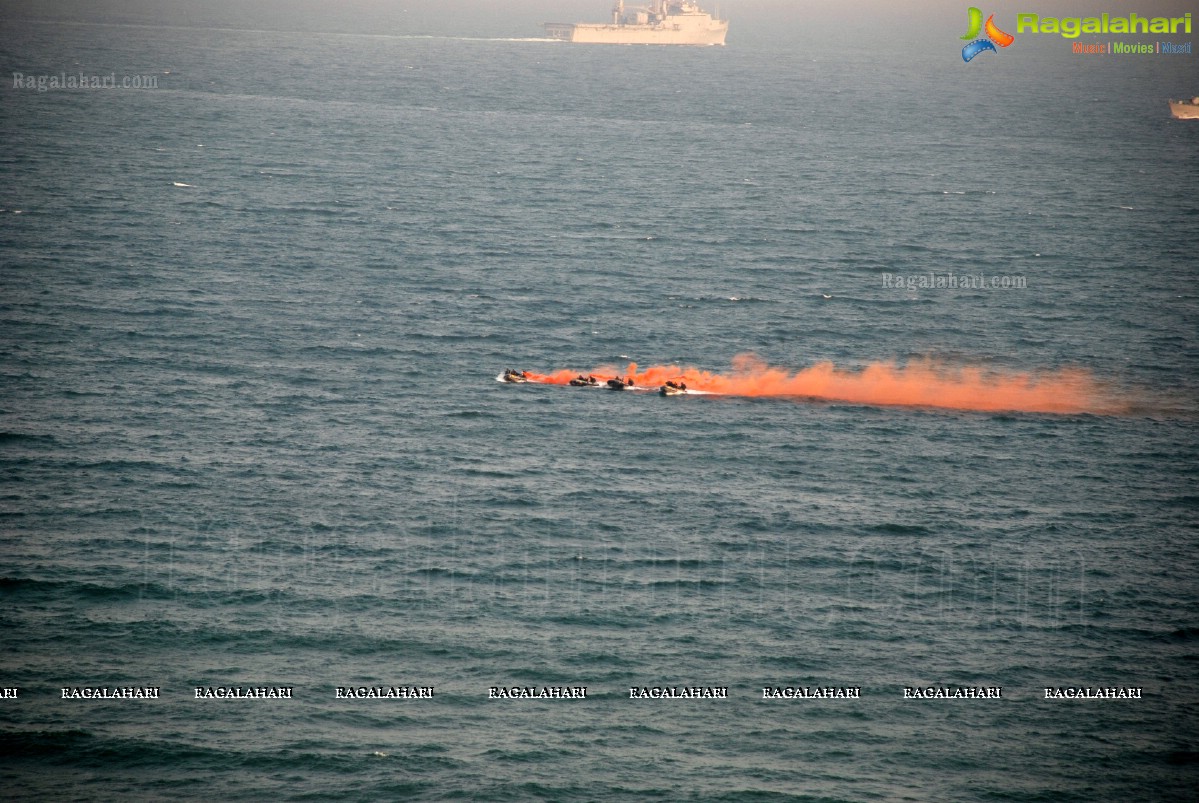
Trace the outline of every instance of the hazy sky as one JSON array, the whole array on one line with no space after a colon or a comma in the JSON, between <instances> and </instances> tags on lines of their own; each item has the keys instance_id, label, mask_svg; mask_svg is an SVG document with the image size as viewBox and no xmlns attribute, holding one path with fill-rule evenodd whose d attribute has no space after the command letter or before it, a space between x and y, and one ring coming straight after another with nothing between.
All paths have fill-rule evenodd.
<instances>
[{"instance_id":1,"label":"hazy sky","mask_svg":"<svg viewBox=\"0 0 1199 803\"><path fill-rule=\"evenodd\" d=\"M613 0L0 0L0 20L24 18L131 24L416 35L457 35L487 37L539 37L543 21L603 21L607 16ZM966 10L973 2L986 14L995 13L997 22L1014 25L1016 12L1061 16L1093 16L1101 13L1126 14L1133 9L1144 16L1178 16L1187 11L1198 17L1190 0L1018 0L701 0L702 6L731 20L729 46L765 39L839 38L868 47L902 36L943 36L965 26Z\"/></svg>"}]
</instances>

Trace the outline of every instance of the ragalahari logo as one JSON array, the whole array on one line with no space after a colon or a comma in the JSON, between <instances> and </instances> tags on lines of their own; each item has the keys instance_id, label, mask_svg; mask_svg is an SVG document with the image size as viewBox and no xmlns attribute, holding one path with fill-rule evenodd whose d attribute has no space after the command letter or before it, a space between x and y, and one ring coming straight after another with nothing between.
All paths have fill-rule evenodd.
<instances>
[{"instance_id":1,"label":"ragalahari logo","mask_svg":"<svg viewBox=\"0 0 1199 803\"><path fill-rule=\"evenodd\" d=\"M969 20L969 28L966 34L959 38L963 40L972 40L963 47L962 55L965 62L971 61L975 56L984 51L997 52L995 45L1002 47L1008 47L1014 41L1014 37L998 28L994 23L993 14L988 17L984 25L981 10L971 6L968 10ZM984 29L987 38L977 38Z\"/></svg>"}]
</instances>

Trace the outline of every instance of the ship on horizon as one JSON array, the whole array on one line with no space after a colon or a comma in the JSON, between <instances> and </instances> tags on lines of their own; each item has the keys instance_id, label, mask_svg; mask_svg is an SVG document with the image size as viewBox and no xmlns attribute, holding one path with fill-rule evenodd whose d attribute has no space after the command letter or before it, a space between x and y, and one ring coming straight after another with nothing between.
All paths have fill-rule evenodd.
<instances>
[{"instance_id":1,"label":"ship on horizon","mask_svg":"<svg viewBox=\"0 0 1199 803\"><path fill-rule=\"evenodd\" d=\"M631 8L626 14L624 0L617 0L612 12L612 21L608 23L545 23L543 27L551 38L578 43L622 44L719 45L724 45L729 23L703 10L693 0L650 0L648 7Z\"/></svg>"},{"instance_id":2,"label":"ship on horizon","mask_svg":"<svg viewBox=\"0 0 1199 803\"><path fill-rule=\"evenodd\" d=\"M1168 101L1171 111L1172 116L1176 119L1199 119L1199 95L1188 100L1175 100L1171 99Z\"/></svg>"}]
</instances>

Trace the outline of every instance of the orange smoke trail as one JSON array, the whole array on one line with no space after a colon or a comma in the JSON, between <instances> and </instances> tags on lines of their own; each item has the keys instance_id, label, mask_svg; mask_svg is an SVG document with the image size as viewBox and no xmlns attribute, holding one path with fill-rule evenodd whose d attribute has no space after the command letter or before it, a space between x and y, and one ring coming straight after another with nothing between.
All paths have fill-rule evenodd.
<instances>
[{"instance_id":1,"label":"orange smoke trail","mask_svg":"<svg viewBox=\"0 0 1199 803\"><path fill-rule=\"evenodd\" d=\"M1116 414L1128 409L1084 369L1069 368L1037 373L1009 373L972 367L949 368L926 360L901 366L884 362L874 363L861 370L843 370L826 361L793 373L785 369L769 366L754 355L739 355L728 373L716 373L691 367L653 366L640 371L634 362L620 376L631 376L639 387L656 387L668 380L683 381L690 389L737 396L796 396L873 405L903 405L936 407L978 411L1002 411ZM529 374L534 381L565 385L580 372L563 369L547 375ZM619 374L611 366L587 371L602 382Z\"/></svg>"}]
</instances>

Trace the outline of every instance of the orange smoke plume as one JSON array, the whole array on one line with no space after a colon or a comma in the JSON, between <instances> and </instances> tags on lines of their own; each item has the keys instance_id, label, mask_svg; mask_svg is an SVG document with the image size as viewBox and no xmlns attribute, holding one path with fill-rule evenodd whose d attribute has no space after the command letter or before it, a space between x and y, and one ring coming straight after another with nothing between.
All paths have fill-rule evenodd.
<instances>
[{"instance_id":1,"label":"orange smoke plume","mask_svg":"<svg viewBox=\"0 0 1199 803\"><path fill-rule=\"evenodd\" d=\"M616 376L631 377L638 387L656 388L668 380L683 381L689 389L720 394L755 397L790 396L873 405L909 405L983 411L1116 414L1128 409L1085 369L1068 368L1038 373L1017 373L986 370L976 367L948 367L926 360L900 365L884 362L874 363L861 370L839 369L827 361L796 372L770 366L753 355L739 355L727 373L716 373L691 367L654 366L641 370L632 362L623 373L612 367L598 368L580 375L592 375L601 382ZM549 374L527 374L532 381L553 384L566 384L581 373L566 369Z\"/></svg>"}]
</instances>

